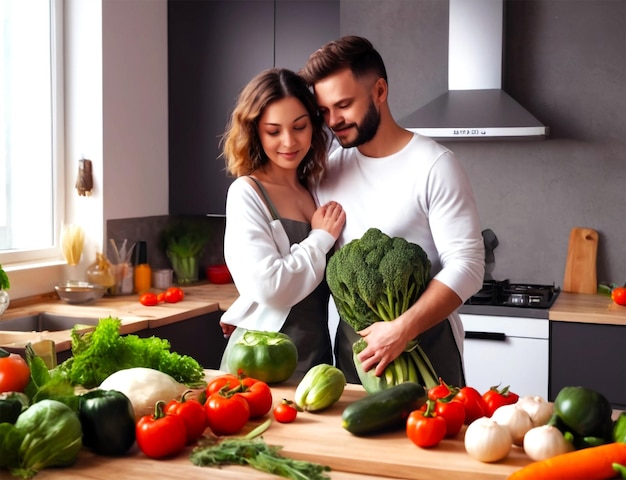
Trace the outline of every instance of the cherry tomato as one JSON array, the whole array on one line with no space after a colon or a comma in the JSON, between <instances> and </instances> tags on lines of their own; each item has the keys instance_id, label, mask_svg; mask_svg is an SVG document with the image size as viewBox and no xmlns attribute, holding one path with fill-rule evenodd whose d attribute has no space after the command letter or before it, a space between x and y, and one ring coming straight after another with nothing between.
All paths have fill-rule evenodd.
<instances>
[{"instance_id":1,"label":"cherry tomato","mask_svg":"<svg viewBox=\"0 0 626 480\"><path fill-rule=\"evenodd\" d=\"M187 438L187 444L192 443L201 437L208 425L208 421L206 415L203 405L198 401L194 399L189 399L185 397L193 391L189 390L182 395L180 400L172 400L165 405L165 414L176 415L182 418L186 426Z\"/></svg>"},{"instance_id":2,"label":"cherry tomato","mask_svg":"<svg viewBox=\"0 0 626 480\"><path fill-rule=\"evenodd\" d=\"M271 390L267 383L248 377L241 379L242 389L238 394L244 398L248 403L250 408L250 418L258 418L267 414L272 409L273 399Z\"/></svg>"},{"instance_id":3,"label":"cherry tomato","mask_svg":"<svg viewBox=\"0 0 626 480\"><path fill-rule=\"evenodd\" d=\"M446 423L443 417L437 415L434 411L435 405L435 401L429 400L426 411L420 410L415 410L410 413L407 419L406 428L407 437L416 445L423 448L428 448L433 447L439 444L446 434Z\"/></svg>"},{"instance_id":4,"label":"cherry tomato","mask_svg":"<svg viewBox=\"0 0 626 480\"><path fill-rule=\"evenodd\" d=\"M281 423L289 423L293 422L296 418L298 411L296 406L294 402L286 399L284 399L276 405L273 411L274 418Z\"/></svg>"},{"instance_id":5,"label":"cherry tomato","mask_svg":"<svg viewBox=\"0 0 626 480\"><path fill-rule=\"evenodd\" d=\"M209 396L205 404L205 410L209 426L215 435L230 435L239 432L246 424L250 417L250 408L247 401L240 394L230 394L219 391Z\"/></svg>"},{"instance_id":6,"label":"cherry tomato","mask_svg":"<svg viewBox=\"0 0 626 480\"><path fill-rule=\"evenodd\" d=\"M445 437L449 438L457 435L463 426L465 419L465 409L462 403L455 400L444 402L438 400L436 402L435 411L438 416L444 418L446 425L446 430Z\"/></svg>"},{"instance_id":7,"label":"cherry tomato","mask_svg":"<svg viewBox=\"0 0 626 480\"><path fill-rule=\"evenodd\" d=\"M158 298L156 294L152 292L147 292L140 295L139 300L140 303L145 306L154 306L158 304Z\"/></svg>"},{"instance_id":8,"label":"cherry tomato","mask_svg":"<svg viewBox=\"0 0 626 480\"><path fill-rule=\"evenodd\" d=\"M491 417L495 411L501 406L517 403L519 395L509 391L510 386L505 387L502 389L498 389L498 386L493 386L482 395L485 402L486 409L484 413L486 417Z\"/></svg>"},{"instance_id":9,"label":"cherry tomato","mask_svg":"<svg viewBox=\"0 0 626 480\"><path fill-rule=\"evenodd\" d=\"M448 397L452 398L459 391L459 387L450 386L445 383L441 377L439 379L439 385L432 387L428 390L428 399L433 400L443 399Z\"/></svg>"},{"instance_id":10,"label":"cherry tomato","mask_svg":"<svg viewBox=\"0 0 626 480\"><path fill-rule=\"evenodd\" d=\"M23 392L30 380L30 369L27 363L19 354L6 352L6 350L0 349L0 393L9 392Z\"/></svg>"},{"instance_id":11,"label":"cherry tomato","mask_svg":"<svg viewBox=\"0 0 626 480\"><path fill-rule=\"evenodd\" d=\"M454 398L455 400L460 402L464 405L465 411L465 418L464 423L468 425L478 418L485 416L486 406L485 402L480 393L473 387L466 386L461 388Z\"/></svg>"},{"instance_id":12,"label":"cherry tomato","mask_svg":"<svg viewBox=\"0 0 626 480\"><path fill-rule=\"evenodd\" d=\"M611 293L611 297L613 301L617 304L622 306L626 306L626 288L624 287L617 287L612 289Z\"/></svg>"},{"instance_id":13,"label":"cherry tomato","mask_svg":"<svg viewBox=\"0 0 626 480\"><path fill-rule=\"evenodd\" d=\"M164 298L167 303L176 303L183 300L184 296L182 289L175 287L171 287L166 290L164 294Z\"/></svg>"},{"instance_id":14,"label":"cherry tomato","mask_svg":"<svg viewBox=\"0 0 626 480\"><path fill-rule=\"evenodd\" d=\"M165 401L158 401L155 406L155 413L152 415L146 415L140 418L136 425L136 442L141 451L146 455L152 458L161 458L175 455L181 452L185 447L187 440L187 433L185 423L181 417L174 415L167 415L164 411Z\"/></svg>"}]
</instances>

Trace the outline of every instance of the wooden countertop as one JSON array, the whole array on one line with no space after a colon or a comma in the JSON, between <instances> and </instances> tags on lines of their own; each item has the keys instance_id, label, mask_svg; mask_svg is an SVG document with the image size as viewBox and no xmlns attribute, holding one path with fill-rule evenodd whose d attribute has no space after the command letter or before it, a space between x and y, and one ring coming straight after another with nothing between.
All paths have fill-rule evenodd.
<instances>
[{"instance_id":1,"label":"wooden countertop","mask_svg":"<svg viewBox=\"0 0 626 480\"><path fill-rule=\"evenodd\" d=\"M122 319L122 333L133 333L143 329L172 323L208 313L227 310L239 295L234 284L214 284L206 283L185 287L185 300L175 304L162 304L152 307L143 306L138 301L136 295L104 297L94 303L83 305L70 305L61 301L54 292L35 301L23 302L18 300L13 302L10 307L0 318L0 346L12 346L21 349L26 343L51 338L55 343L58 351L68 350L70 346L70 330L40 333L3 331L2 326L3 321L44 312L81 318L101 318L112 316ZM578 294L561 292L549 312L549 320L588 323L618 325L626 325L626 307L617 305L608 296L595 294Z\"/></svg>"},{"instance_id":2,"label":"wooden countertop","mask_svg":"<svg viewBox=\"0 0 626 480\"><path fill-rule=\"evenodd\" d=\"M332 467L329 475L333 480L372 479L405 479L438 480L445 478L460 480L473 480L506 479L510 473L531 462L520 447L514 447L508 458L496 463L482 463L470 457L465 451L463 441L464 429L455 439L446 439L433 449L422 449L411 443L403 430L367 437L354 436L341 427L341 415L345 407L366 394L360 385L347 385L342 398L330 409L318 413L301 412L294 423L288 424L273 423L262 436L268 444L283 446L282 454L289 457L320 463ZM158 460L149 459L134 446L129 455L122 458L101 457L84 450L75 465L68 468L43 470L37 475L37 479L76 479L107 480L121 472L125 480L141 480L153 474L161 479L199 478L226 479L244 478L265 479L277 478L246 467L225 467L220 469L194 466L188 459L191 446L175 458ZM275 403L284 398L293 398L295 386L281 385L271 387ZM246 431L261 423L263 419L247 426ZM207 371L207 379L219 372Z\"/></svg>"},{"instance_id":3,"label":"wooden countertop","mask_svg":"<svg viewBox=\"0 0 626 480\"><path fill-rule=\"evenodd\" d=\"M621 306L612 301L609 296L598 294L585 294L561 292L557 298L554 304L549 311L549 320L554 321L562 321L586 323L605 324L626 326L626 306Z\"/></svg>"},{"instance_id":4,"label":"wooden countertop","mask_svg":"<svg viewBox=\"0 0 626 480\"><path fill-rule=\"evenodd\" d=\"M185 295L184 301L172 304L166 303L150 307L144 306L139 303L137 295L119 296L106 296L92 303L81 305L72 305L61 301L55 293L43 297L37 301L11 306L0 318L0 346L22 347L27 343L47 339L55 341L57 352L70 349L70 330L50 332L17 332L3 331L1 324L5 321L26 316L38 314L42 312L81 318L105 318L110 316L119 318L122 322L121 333L133 333L149 327L153 328L205 314L228 309L239 295L234 284L213 284L207 283L183 287Z\"/></svg>"}]
</instances>

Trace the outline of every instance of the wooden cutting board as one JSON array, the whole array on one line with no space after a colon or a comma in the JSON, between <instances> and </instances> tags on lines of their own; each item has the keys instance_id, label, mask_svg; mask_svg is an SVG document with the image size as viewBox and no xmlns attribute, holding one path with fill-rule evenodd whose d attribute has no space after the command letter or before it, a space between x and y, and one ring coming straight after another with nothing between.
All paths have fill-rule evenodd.
<instances>
[{"instance_id":1,"label":"wooden cutting board","mask_svg":"<svg viewBox=\"0 0 626 480\"><path fill-rule=\"evenodd\" d=\"M597 262L598 232L590 228L582 227L575 227L571 230L569 241L563 285L562 289L564 292L593 294L597 293L597 275L596 268Z\"/></svg>"},{"instance_id":2,"label":"wooden cutting board","mask_svg":"<svg viewBox=\"0 0 626 480\"><path fill-rule=\"evenodd\" d=\"M493 463L482 463L469 456L464 449L464 428L455 438L443 440L437 447L425 450L416 446L407 438L404 429L365 437L354 436L340 426L344 407L367 394L361 386L348 384L339 402L328 409L317 413L301 412L294 423L282 424L274 421L262 437L269 445L282 446L281 453L287 457L319 463L331 467L330 480L506 480L511 473L531 462L520 447L513 447L507 459ZM122 474L123 480L142 480L151 477L167 480L191 478L218 480L240 479L269 480L277 477L260 473L248 467L234 467L214 468L194 466L189 460L190 446L182 453L172 458L156 460L145 457L135 444L127 456L119 457L101 457L83 449L76 464L68 468L46 469L37 474L37 480L66 480L73 479L108 480ZM272 385L274 403L283 398L294 399L296 384ZM241 434L246 433L266 419L250 421ZM214 370L207 370L207 380L222 373Z\"/></svg>"}]
</instances>

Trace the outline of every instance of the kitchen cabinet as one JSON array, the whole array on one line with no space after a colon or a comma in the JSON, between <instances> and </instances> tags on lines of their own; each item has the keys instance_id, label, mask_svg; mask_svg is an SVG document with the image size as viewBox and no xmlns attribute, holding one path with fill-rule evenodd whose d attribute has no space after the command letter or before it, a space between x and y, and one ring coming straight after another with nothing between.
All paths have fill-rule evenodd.
<instances>
[{"instance_id":1,"label":"kitchen cabinet","mask_svg":"<svg viewBox=\"0 0 626 480\"><path fill-rule=\"evenodd\" d=\"M615 409L626 409L626 325L616 325L551 321L550 326L550 386L549 399L553 400L561 389L566 386L578 385L593 389L603 394Z\"/></svg>"},{"instance_id":2,"label":"kitchen cabinet","mask_svg":"<svg viewBox=\"0 0 626 480\"><path fill-rule=\"evenodd\" d=\"M547 318L532 318L467 314L460 314L465 332L464 349L464 363L466 383L483 393L493 386L510 386L510 390L520 395L539 395L547 399L548 391L549 340L549 322Z\"/></svg>"},{"instance_id":3,"label":"kitchen cabinet","mask_svg":"<svg viewBox=\"0 0 626 480\"><path fill-rule=\"evenodd\" d=\"M239 92L250 79L262 70L276 66L297 70L303 66L309 55L323 44L339 36L339 0L168 0L169 143L169 214L224 214L226 193L232 179L226 175L219 142Z\"/></svg>"},{"instance_id":4,"label":"kitchen cabinet","mask_svg":"<svg viewBox=\"0 0 626 480\"><path fill-rule=\"evenodd\" d=\"M171 347L171 351L190 356L197 360L204 368L213 369L219 369L221 358L227 342L218 323L223 312L218 311L163 325L139 331L137 335L144 338L154 336L169 340Z\"/></svg>"}]
</instances>

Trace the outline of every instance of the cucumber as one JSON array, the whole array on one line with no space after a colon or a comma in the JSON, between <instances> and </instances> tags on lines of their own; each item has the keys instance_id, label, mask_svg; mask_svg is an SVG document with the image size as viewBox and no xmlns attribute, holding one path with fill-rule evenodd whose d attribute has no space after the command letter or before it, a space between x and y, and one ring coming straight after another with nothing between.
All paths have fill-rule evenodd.
<instances>
[{"instance_id":1,"label":"cucumber","mask_svg":"<svg viewBox=\"0 0 626 480\"><path fill-rule=\"evenodd\" d=\"M366 435L404 425L410 412L419 409L427 400L427 391L422 385L412 382L404 382L375 393L370 394L352 403L345 408L342 414L342 427L356 435Z\"/></svg>"}]
</instances>

